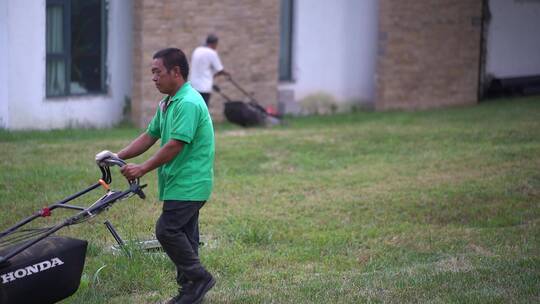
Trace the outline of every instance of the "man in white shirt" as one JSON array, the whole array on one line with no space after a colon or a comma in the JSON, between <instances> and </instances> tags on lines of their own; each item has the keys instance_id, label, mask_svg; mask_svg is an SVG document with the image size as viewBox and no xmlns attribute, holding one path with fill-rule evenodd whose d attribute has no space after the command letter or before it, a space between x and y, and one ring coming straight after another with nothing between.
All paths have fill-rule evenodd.
<instances>
[{"instance_id":1,"label":"man in white shirt","mask_svg":"<svg viewBox=\"0 0 540 304\"><path fill-rule=\"evenodd\" d=\"M223 66L216 50L218 45L218 37L213 34L209 34L206 40L206 44L198 47L193 51L191 59L191 70L189 76L189 80L193 88L201 94L207 106L209 106L209 104L213 83L213 78L220 75L230 76L230 74L224 70Z\"/></svg>"}]
</instances>

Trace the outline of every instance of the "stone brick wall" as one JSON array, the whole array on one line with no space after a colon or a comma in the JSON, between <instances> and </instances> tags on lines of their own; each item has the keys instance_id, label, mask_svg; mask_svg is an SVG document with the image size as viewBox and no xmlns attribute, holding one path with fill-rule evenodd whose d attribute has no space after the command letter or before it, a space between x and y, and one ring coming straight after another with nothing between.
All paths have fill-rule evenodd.
<instances>
[{"instance_id":1,"label":"stone brick wall","mask_svg":"<svg viewBox=\"0 0 540 304\"><path fill-rule=\"evenodd\" d=\"M378 49L376 90L377 94L376 106L377 110L394 109L418 109L458 105L473 104L477 102L478 88L478 75L479 71L482 4L482 0L379 0L379 44Z\"/></svg>"},{"instance_id":2,"label":"stone brick wall","mask_svg":"<svg viewBox=\"0 0 540 304\"><path fill-rule=\"evenodd\" d=\"M253 92L256 99L263 105L276 104L277 100L278 61L279 55L279 9L280 1L254 0L185 0L181 1L173 0L154 1L150 0L134 0L134 63L132 110L133 121L139 126L144 127L151 119L161 95L155 88L151 79L150 66L153 52L166 47L179 47L190 57L193 50L203 43L208 33L216 33L220 39L218 50L225 69L232 73L234 79L249 92ZM223 120L223 98L213 93L210 110L215 120ZM217 78L215 83L221 87L223 92L236 101L243 98L241 93L223 79Z\"/></svg>"}]
</instances>

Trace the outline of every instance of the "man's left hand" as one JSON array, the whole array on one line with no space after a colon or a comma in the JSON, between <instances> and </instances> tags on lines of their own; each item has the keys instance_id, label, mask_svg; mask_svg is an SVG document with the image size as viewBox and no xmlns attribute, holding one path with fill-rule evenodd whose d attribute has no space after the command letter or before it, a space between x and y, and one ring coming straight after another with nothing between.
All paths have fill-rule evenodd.
<instances>
[{"instance_id":1,"label":"man's left hand","mask_svg":"<svg viewBox=\"0 0 540 304\"><path fill-rule=\"evenodd\" d=\"M145 172L142 165L135 164L129 163L121 168L121 173L129 180L133 180L137 178L142 177L145 173Z\"/></svg>"}]
</instances>

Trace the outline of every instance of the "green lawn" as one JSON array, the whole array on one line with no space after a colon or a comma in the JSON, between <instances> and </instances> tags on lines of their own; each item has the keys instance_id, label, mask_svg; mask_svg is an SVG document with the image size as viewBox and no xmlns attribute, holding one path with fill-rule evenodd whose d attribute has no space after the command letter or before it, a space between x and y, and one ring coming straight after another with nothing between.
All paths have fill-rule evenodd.
<instances>
[{"instance_id":1,"label":"green lawn","mask_svg":"<svg viewBox=\"0 0 540 304\"><path fill-rule=\"evenodd\" d=\"M200 224L205 245L200 249L203 262L219 281L206 298L205 303L361 303L365 302L414 303L532 303L540 300L540 97L483 103L473 107L418 112L356 113L331 116L289 119L287 125L270 129L242 129L226 124L216 126L215 187L211 201L202 209ZM95 153L103 149L118 150L138 134L141 130L121 128L108 130L71 130L47 132L0 132L0 228L5 228L45 205L61 199L94 183L100 174L93 160ZM88 239L89 247L81 285L77 293L61 303L153 303L169 298L175 291L173 266L164 255L133 252L132 258L111 254L108 248L115 242L102 223L108 218L125 239L147 239L153 237L154 224L161 210L157 200L155 174L150 174L142 179L148 184L146 201L134 197L118 204L90 222L62 230L62 234ZM112 188L123 189L126 184L116 172ZM98 190L94 196L76 201L83 205L90 204L102 191ZM62 210L40 224L44 225L67 214Z\"/></svg>"}]
</instances>

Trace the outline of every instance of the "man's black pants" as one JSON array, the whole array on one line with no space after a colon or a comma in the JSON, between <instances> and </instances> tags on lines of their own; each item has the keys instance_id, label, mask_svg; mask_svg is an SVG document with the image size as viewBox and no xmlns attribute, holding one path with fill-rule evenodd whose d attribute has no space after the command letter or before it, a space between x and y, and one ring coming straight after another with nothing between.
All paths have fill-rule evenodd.
<instances>
[{"instance_id":1,"label":"man's black pants","mask_svg":"<svg viewBox=\"0 0 540 304\"><path fill-rule=\"evenodd\" d=\"M199 236L198 222L199 210L203 206L205 202L179 201L166 200L163 204L163 211L156 224L156 237L169 257L177 267L177 282L181 285L185 280L194 281L204 277L207 272L201 264L198 256Z\"/></svg>"}]
</instances>

